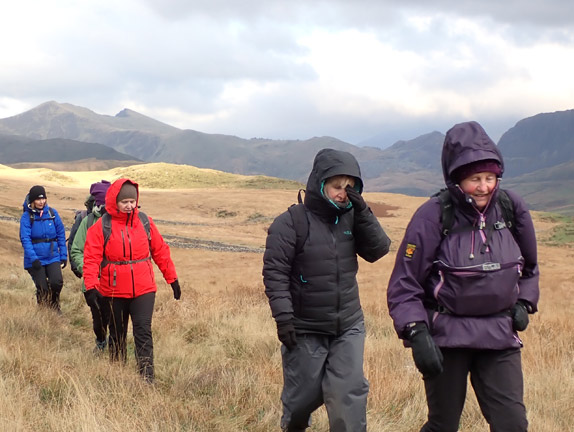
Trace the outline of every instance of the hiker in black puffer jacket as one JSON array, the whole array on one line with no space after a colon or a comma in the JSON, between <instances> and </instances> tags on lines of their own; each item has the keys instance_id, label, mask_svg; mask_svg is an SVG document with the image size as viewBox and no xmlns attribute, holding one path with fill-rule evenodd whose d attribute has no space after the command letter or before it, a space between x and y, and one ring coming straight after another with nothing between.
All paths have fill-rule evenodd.
<instances>
[{"instance_id":1,"label":"hiker in black puffer jacket","mask_svg":"<svg viewBox=\"0 0 574 432\"><path fill-rule=\"evenodd\" d=\"M331 431L366 431L366 404L369 385L363 373L363 356L365 335L364 320L356 277L358 266L357 254L368 262L374 262L389 252L390 240L361 196L363 188L359 165L351 153L330 149L323 149L317 154L308 180L304 203L308 227L307 235L301 248L297 247L297 225L289 211L278 216L269 228L264 257L263 273L265 288L282 346L284 385L282 394L283 412L281 426L284 431L303 431L309 426L311 413L325 402L328 413Z\"/></svg>"}]
</instances>

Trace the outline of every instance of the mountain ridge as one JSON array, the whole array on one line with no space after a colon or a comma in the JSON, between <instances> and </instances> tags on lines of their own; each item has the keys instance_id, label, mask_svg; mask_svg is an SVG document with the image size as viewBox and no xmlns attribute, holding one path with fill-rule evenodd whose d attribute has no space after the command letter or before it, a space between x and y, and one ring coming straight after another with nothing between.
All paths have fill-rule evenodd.
<instances>
[{"instance_id":1,"label":"mountain ridge","mask_svg":"<svg viewBox=\"0 0 574 432\"><path fill-rule=\"evenodd\" d=\"M209 134L189 129L176 128L126 108L112 116L98 114L86 108L50 101L18 115L0 120L0 134L43 140L56 138L101 144L145 162L162 162L191 165L200 168L208 168L244 175L262 175L298 181L304 183L311 169L313 159L318 150L327 147L348 151L356 157L361 167L366 187L370 191L403 193L416 196L428 196L444 186L440 164L440 157L444 136L441 132L433 131L408 140L401 140L386 148L356 146L333 137L315 137L303 140L276 140L261 138L246 139L231 135ZM528 174L574 160L574 110L540 114L521 120L501 137L499 144L505 159L505 184L512 184L518 192L530 197L529 204L536 209L553 209L553 203L574 197L574 192L565 195L561 188L558 194L556 187L559 178L544 181L544 191L531 194L535 177L529 178Z\"/></svg>"}]
</instances>

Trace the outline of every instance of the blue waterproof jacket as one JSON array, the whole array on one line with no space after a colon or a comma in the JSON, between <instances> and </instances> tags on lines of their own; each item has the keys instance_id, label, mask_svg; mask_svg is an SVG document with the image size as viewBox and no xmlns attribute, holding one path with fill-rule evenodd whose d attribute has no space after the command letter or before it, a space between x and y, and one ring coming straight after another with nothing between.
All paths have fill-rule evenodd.
<instances>
[{"instance_id":1,"label":"blue waterproof jacket","mask_svg":"<svg viewBox=\"0 0 574 432\"><path fill-rule=\"evenodd\" d=\"M57 211L47 205L40 211L30 208L26 199L23 205L24 210L20 222L20 238L24 251L24 268L27 269L31 267L33 262L37 259L44 265L67 260L67 252L65 232L65 228ZM33 224L30 215L32 215L34 221Z\"/></svg>"}]
</instances>

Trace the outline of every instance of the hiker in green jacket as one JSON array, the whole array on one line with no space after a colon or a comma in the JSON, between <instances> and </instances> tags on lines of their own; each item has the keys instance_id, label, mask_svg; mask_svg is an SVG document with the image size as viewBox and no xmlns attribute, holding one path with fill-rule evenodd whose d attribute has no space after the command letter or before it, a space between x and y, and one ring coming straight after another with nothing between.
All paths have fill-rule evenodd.
<instances>
[{"instance_id":1,"label":"hiker in green jacket","mask_svg":"<svg viewBox=\"0 0 574 432\"><path fill-rule=\"evenodd\" d=\"M103 181L92 184L90 188L90 193L94 198L94 205L91 212L82 220L75 235L70 251L70 261L73 263L79 274L82 274L84 259L84 249L88 230L105 212L105 199L106 193L111 184L107 180L101 180ZM91 310L93 325L93 330L96 336L96 345L93 353L98 354L103 352L107 344L107 335L110 313L109 302L97 301L91 305L86 301ZM86 288L82 281L82 291L86 296Z\"/></svg>"}]
</instances>

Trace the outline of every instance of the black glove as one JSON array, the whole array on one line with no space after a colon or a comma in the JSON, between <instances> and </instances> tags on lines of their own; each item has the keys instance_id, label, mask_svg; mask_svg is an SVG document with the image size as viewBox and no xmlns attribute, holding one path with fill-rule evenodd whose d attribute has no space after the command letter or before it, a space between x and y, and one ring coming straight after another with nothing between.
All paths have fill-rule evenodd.
<instances>
[{"instance_id":1,"label":"black glove","mask_svg":"<svg viewBox=\"0 0 574 432\"><path fill-rule=\"evenodd\" d=\"M277 330L278 338L283 345L289 350L292 350L297 344L296 334L295 329L291 321L286 321L288 322L277 323Z\"/></svg>"},{"instance_id":2,"label":"black glove","mask_svg":"<svg viewBox=\"0 0 574 432\"><path fill-rule=\"evenodd\" d=\"M42 268L42 264L41 264L40 260L37 259L32 262L32 268L35 270L40 270L38 269Z\"/></svg>"},{"instance_id":3,"label":"black glove","mask_svg":"<svg viewBox=\"0 0 574 432\"><path fill-rule=\"evenodd\" d=\"M361 194L349 185L346 188L346 192L348 197L352 204L355 209L360 212L367 208L367 205Z\"/></svg>"},{"instance_id":4,"label":"black glove","mask_svg":"<svg viewBox=\"0 0 574 432\"><path fill-rule=\"evenodd\" d=\"M434 342L426 324L422 322L418 322L412 325L407 326L405 336L410 343L412 348L412 353L415 364L417 368L422 374L424 379L428 378L432 378L442 373L443 369L442 363L443 357L441 352Z\"/></svg>"},{"instance_id":5,"label":"black glove","mask_svg":"<svg viewBox=\"0 0 574 432\"><path fill-rule=\"evenodd\" d=\"M175 300L179 300L181 296L181 289L178 280L176 279L175 281L170 284L172 288L174 297Z\"/></svg>"},{"instance_id":6,"label":"black glove","mask_svg":"<svg viewBox=\"0 0 574 432\"><path fill-rule=\"evenodd\" d=\"M95 288L87 290L86 290L84 294L87 305L91 308L99 308L99 304L98 303L102 296L99 291Z\"/></svg>"},{"instance_id":7,"label":"black glove","mask_svg":"<svg viewBox=\"0 0 574 432\"><path fill-rule=\"evenodd\" d=\"M61 268L63 269L65 268L67 264L67 260L61 260Z\"/></svg>"},{"instance_id":8,"label":"black glove","mask_svg":"<svg viewBox=\"0 0 574 432\"><path fill-rule=\"evenodd\" d=\"M72 264L71 269L75 276L81 279L83 276L82 272L74 266Z\"/></svg>"},{"instance_id":9,"label":"black glove","mask_svg":"<svg viewBox=\"0 0 574 432\"><path fill-rule=\"evenodd\" d=\"M511 312L513 329L515 331L525 331L529 323L528 311L528 307L523 301L519 300L512 308Z\"/></svg>"}]
</instances>

